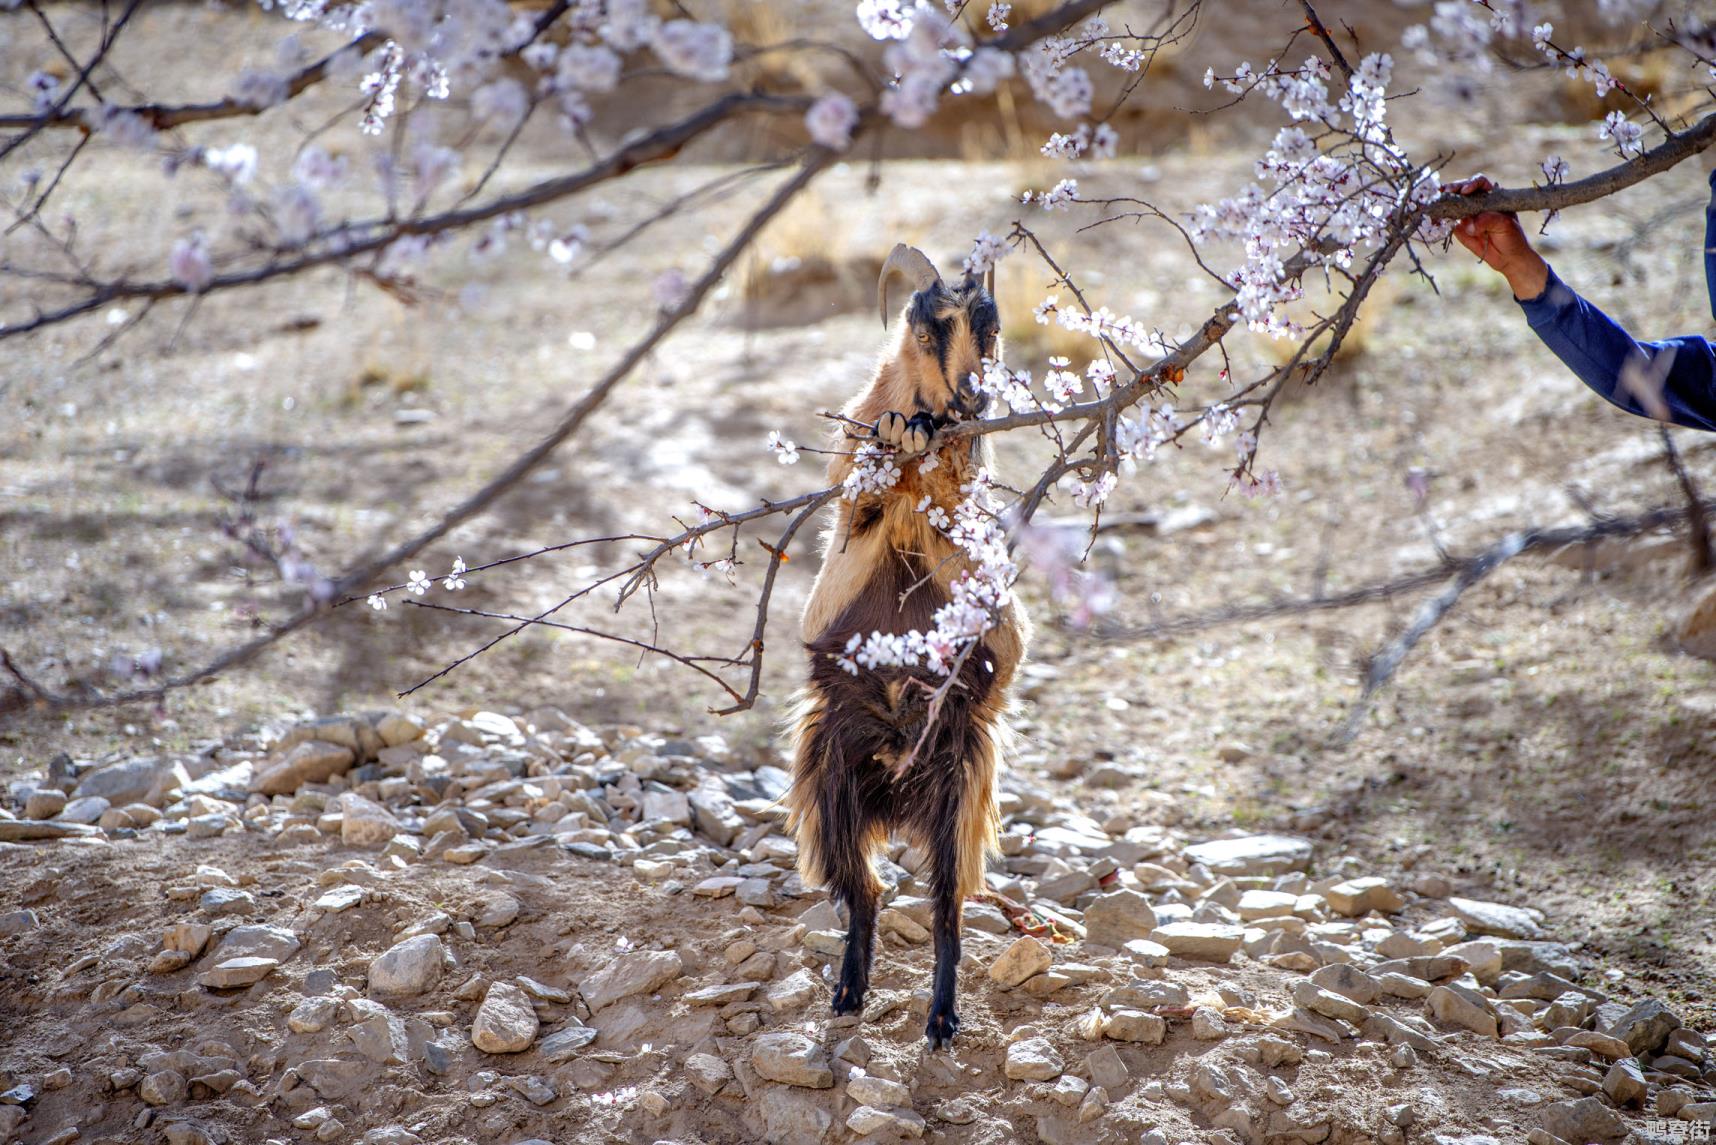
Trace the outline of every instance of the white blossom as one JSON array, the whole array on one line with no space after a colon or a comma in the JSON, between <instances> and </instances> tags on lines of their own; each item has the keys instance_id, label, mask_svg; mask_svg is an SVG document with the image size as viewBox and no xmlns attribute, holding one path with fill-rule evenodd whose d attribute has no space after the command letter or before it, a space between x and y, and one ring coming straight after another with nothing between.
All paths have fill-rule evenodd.
<instances>
[{"instance_id":1,"label":"white blossom","mask_svg":"<svg viewBox=\"0 0 1716 1145\"><path fill-rule=\"evenodd\" d=\"M1598 128L1598 138L1612 140L1623 159L1643 154L1642 131L1638 125L1629 121L1622 111L1610 111Z\"/></svg>"},{"instance_id":2,"label":"white blossom","mask_svg":"<svg viewBox=\"0 0 1716 1145\"><path fill-rule=\"evenodd\" d=\"M807 130L814 143L831 150L844 150L850 145L852 132L858 121L858 111L855 102L842 93L835 92L822 96L806 111L805 122Z\"/></svg>"},{"instance_id":3,"label":"white blossom","mask_svg":"<svg viewBox=\"0 0 1716 1145\"><path fill-rule=\"evenodd\" d=\"M770 452L776 454L778 462L783 465L795 465L799 459L799 451L797 445L792 441L783 437L778 431L772 430L767 435L766 446Z\"/></svg>"},{"instance_id":4,"label":"white blossom","mask_svg":"<svg viewBox=\"0 0 1716 1145\"><path fill-rule=\"evenodd\" d=\"M962 270L968 276L979 277L993 269L1002 259L1012 252L1005 239L992 235L988 230L981 230L975 239L972 252L963 259Z\"/></svg>"},{"instance_id":5,"label":"white blossom","mask_svg":"<svg viewBox=\"0 0 1716 1145\"><path fill-rule=\"evenodd\" d=\"M247 143L235 143L225 147L205 148L200 153L201 161L206 168L227 179L230 183L240 186L247 184L255 177L258 164L258 154L255 147Z\"/></svg>"},{"instance_id":6,"label":"white blossom","mask_svg":"<svg viewBox=\"0 0 1716 1145\"><path fill-rule=\"evenodd\" d=\"M378 611L383 611L387 609L388 603L384 596L378 593L368 595L367 602L372 609Z\"/></svg>"},{"instance_id":7,"label":"white blossom","mask_svg":"<svg viewBox=\"0 0 1716 1145\"><path fill-rule=\"evenodd\" d=\"M214 274L212 265L202 232L198 231L189 236L175 240L169 254L169 271L174 281L188 291L195 293L203 291L212 281Z\"/></svg>"},{"instance_id":8,"label":"white blossom","mask_svg":"<svg viewBox=\"0 0 1716 1145\"><path fill-rule=\"evenodd\" d=\"M430 579L424 570L413 570L409 573L407 589L415 595L424 595L430 586Z\"/></svg>"},{"instance_id":9,"label":"white blossom","mask_svg":"<svg viewBox=\"0 0 1716 1145\"><path fill-rule=\"evenodd\" d=\"M657 28L650 44L656 55L669 70L688 78L705 82L719 82L727 77L732 57L732 39L727 29L718 24L684 19L666 21Z\"/></svg>"},{"instance_id":10,"label":"white blossom","mask_svg":"<svg viewBox=\"0 0 1716 1145\"><path fill-rule=\"evenodd\" d=\"M989 6L986 17L986 21L991 28L998 32L1007 30L1009 17L1012 9L1012 4L997 0Z\"/></svg>"},{"instance_id":11,"label":"white blossom","mask_svg":"<svg viewBox=\"0 0 1716 1145\"><path fill-rule=\"evenodd\" d=\"M451 571L443 581L443 587L448 591L457 591L466 588L466 581L463 574L467 571L467 567L461 556L455 558Z\"/></svg>"}]
</instances>

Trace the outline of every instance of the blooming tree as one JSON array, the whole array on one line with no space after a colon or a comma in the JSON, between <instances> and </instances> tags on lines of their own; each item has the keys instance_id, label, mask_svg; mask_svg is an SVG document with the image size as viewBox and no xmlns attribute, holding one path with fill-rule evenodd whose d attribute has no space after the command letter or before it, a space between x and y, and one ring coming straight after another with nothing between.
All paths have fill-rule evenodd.
<instances>
[{"instance_id":1,"label":"blooming tree","mask_svg":"<svg viewBox=\"0 0 1716 1145\"><path fill-rule=\"evenodd\" d=\"M53 45L58 65L13 78L0 97L0 186L9 220L0 254L0 344L81 322L103 348L154 317L193 321L200 300L333 267L376 289L408 291L427 267L535 258L573 270L603 253L586 222L560 208L744 119L780 124L772 190L700 270L666 274L653 285L658 311L542 439L424 529L343 570L316 568L284 537L263 537L245 520L227 530L303 589L301 607L206 665L150 664L150 678L111 692L59 695L0 653L16 681L12 699L58 706L149 699L232 666L347 604L449 608L508 621L507 630L430 679L533 624L634 644L705 676L737 711L758 699L776 573L812 518L833 500L892 488L907 467L935 464L866 440L870 427L844 426L857 462L846 484L752 505L694 505L692 518L639 538L635 560L590 580L549 609L522 615L455 608L468 581L538 553L419 559L455 527L479 514L585 427L646 356L698 308L772 220L863 139L930 129L942 115L991 115L1000 101L1027 101L1048 130L1040 152L1068 172L1046 186L1018 188L1016 217L975 228L961 270L981 277L1006 258L1038 261L1055 287L1035 305L1035 319L1075 335L1084 351L1037 362L988 361L974 382L990 399L985 415L942 430L951 441L995 433L1041 435L1051 459L1015 489L982 472L955 505L916 506L965 554L968 567L928 631L854 634L840 665L853 673L906 664L951 680L1033 567L1077 616L1100 610L1102 590L1076 568L1082 555L1031 524L1056 499L1096 519L1114 490L1141 466L1169 464L1189 435L1227 452L1226 485L1239 495L1271 496L1291 480L1266 463L1265 442L1284 386L1324 374L1382 275L1419 273L1456 221L1482 210L1554 211L1599 199L1664 171L1715 142L1716 32L1670 5L1603 0L1600 16L1618 51L1671 51L1681 72L1672 100L1633 93L1598 55L1558 34L1556 5L1515 0L1439 0L1393 44L1363 44L1303 2L1259 34L1254 54L1203 75L1218 114L1275 126L1249 183L1212 202L1157 205L1142 195L1095 197L1081 192L1079 164L1112 158L1126 142L1115 124L1158 59L1215 16L1198 0L1159 0L1143 24L1110 15L1106 0L1023 5L977 0L875 0L825 5L828 37L750 43L719 6L626 0L563 0L523 10L498 0L258 0L277 43L273 66L235 69L214 99L157 102L115 73L112 56L143 8L140 0L71 8L0 0L0 28ZM1456 85L1496 66L1561 70L1605 101L1589 132L1614 152L1611 166L1583 174L1549 154L1534 185L1468 198L1442 194L1443 156L1410 153L1390 126L1415 92L1396 78L1408 66L1427 83ZM1170 338L1145 315L1122 314L1082 282L1080 266L1037 236L1035 218L1066 213L1097 227L1145 217L1175 230L1188 248L1187 274L1205 274L1229 295L1188 337ZM55 199L67 172L121 152L148 155L164 179L214 180L226 210L179 220L152 260L124 266L90 244ZM620 604L653 592L676 563L753 593L754 627L744 650L715 657L556 620L571 603L606 591ZM290 154L263 154L245 125L331 89L374 146L358 156L326 149L321 126L307 120ZM528 123L563 131L577 160L536 181L500 180ZM1281 363L1238 377L1224 342L1242 329L1291 345ZM850 65L833 80L814 69L749 71L755 60L830 53ZM1292 308L1312 276L1330 286L1337 304L1308 322ZM757 454L789 467L814 450L774 431ZM625 91L666 81L672 96L642 109ZM741 568L741 538L761 537L768 560ZM613 543L616 538L569 538L554 549Z\"/></svg>"}]
</instances>

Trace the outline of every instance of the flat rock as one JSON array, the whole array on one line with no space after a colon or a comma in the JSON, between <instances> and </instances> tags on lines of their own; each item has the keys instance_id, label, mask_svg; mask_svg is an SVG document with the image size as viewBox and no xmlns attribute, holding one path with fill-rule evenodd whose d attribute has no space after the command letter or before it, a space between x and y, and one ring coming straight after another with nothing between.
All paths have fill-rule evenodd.
<instances>
[{"instance_id":1,"label":"flat rock","mask_svg":"<svg viewBox=\"0 0 1716 1145\"><path fill-rule=\"evenodd\" d=\"M163 760L145 757L123 761L85 773L80 777L76 791L80 797L96 797L106 799L113 806L139 802L161 805L165 778L172 774L172 763Z\"/></svg>"},{"instance_id":2,"label":"flat rock","mask_svg":"<svg viewBox=\"0 0 1716 1145\"><path fill-rule=\"evenodd\" d=\"M1405 900L1385 879L1378 877L1366 877L1346 881L1328 888L1321 893L1334 911L1348 917L1359 917L1375 911L1381 913L1394 913L1404 908Z\"/></svg>"},{"instance_id":3,"label":"flat rock","mask_svg":"<svg viewBox=\"0 0 1716 1145\"><path fill-rule=\"evenodd\" d=\"M1629 1008L1617 1017L1597 1025L1599 1031L1626 1042L1633 1053L1655 1053L1660 1049L1673 1031L1682 1025L1680 1019L1660 1001L1648 998Z\"/></svg>"},{"instance_id":4,"label":"flat rock","mask_svg":"<svg viewBox=\"0 0 1716 1145\"><path fill-rule=\"evenodd\" d=\"M1186 847L1181 854L1189 862L1203 865L1215 873L1233 875L1273 874L1305 869L1312 855L1312 843L1306 839L1282 835L1260 834L1231 839L1210 841Z\"/></svg>"},{"instance_id":5,"label":"flat rock","mask_svg":"<svg viewBox=\"0 0 1716 1145\"><path fill-rule=\"evenodd\" d=\"M1426 1012L1443 1024L1456 1025L1492 1038L1498 1035L1497 1020L1486 999L1475 991L1455 984L1435 987L1426 998Z\"/></svg>"},{"instance_id":6,"label":"flat rock","mask_svg":"<svg viewBox=\"0 0 1716 1145\"><path fill-rule=\"evenodd\" d=\"M111 807L111 802L105 798L97 796L85 796L69 801L58 815L59 822L89 825L97 822Z\"/></svg>"},{"instance_id":7,"label":"flat rock","mask_svg":"<svg viewBox=\"0 0 1716 1145\"><path fill-rule=\"evenodd\" d=\"M761 1034L752 1045L751 1063L758 1075L767 1080L795 1086L819 1089L832 1088L833 1075L822 1047L803 1034L783 1031Z\"/></svg>"},{"instance_id":8,"label":"flat rock","mask_svg":"<svg viewBox=\"0 0 1716 1145\"><path fill-rule=\"evenodd\" d=\"M341 840L348 846L374 848L384 847L402 829L399 821L387 808L378 803L348 791L339 797L338 806L343 817L341 823Z\"/></svg>"},{"instance_id":9,"label":"flat rock","mask_svg":"<svg viewBox=\"0 0 1716 1145\"><path fill-rule=\"evenodd\" d=\"M473 1023L471 1034L472 1044L484 1052L495 1054L519 1052L528 1048L535 1039L539 1023L529 998L523 990L509 983L497 982L490 985Z\"/></svg>"},{"instance_id":10,"label":"flat rock","mask_svg":"<svg viewBox=\"0 0 1716 1145\"><path fill-rule=\"evenodd\" d=\"M416 936L395 944L371 963L368 972L368 984L371 992L384 997L407 997L422 994L438 984L444 972L444 949L439 936L432 934Z\"/></svg>"},{"instance_id":11,"label":"flat rock","mask_svg":"<svg viewBox=\"0 0 1716 1145\"><path fill-rule=\"evenodd\" d=\"M1539 1124L1550 1133L1566 1142L1580 1143L1613 1141L1624 1137L1627 1132L1626 1124L1620 1116L1596 1097L1585 1097L1575 1100L1551 1103L1543 1109Z\"/></svg>"},{"instance_id":12,"label":"flat rock","mask_svg":"<svg viewBox=\"0 0 1716 1145\"><path fill-rule=\"evenodd\" d=\"M689 1055L683 1066L688 1079L695 1088L708 1095L713 1095L725 1086L733 1077L732 1068L722 1059L712 1054L699 1052Z\"/></svg>"},{"instance_id":13,"label":"flat rock","mask_svg":"<svg viewBox=\"0 0 1716 1145\"><path fill-rule=\"evenodd\" d=\"M1519 939L1538 939L1543 937L1543 930L1532 914L1523 908L1486 901L1453 897L1447 900L1454 914L1467 928L1469 932Z\"/></svg>"},{"instance_id":14,"label":"flat rock","mask_svg":"<svg viewBox=\"0 0 1716 1145\"><path fill-rule=\"evenodd\" d=\"M599 1035L599 1030L578 1024L573 1024L543 1038L538 1045L538 1051L543 1059L551 1063L559 1063L570 1059L577 1051L592 1043Z\"/></svg>"},{"instance_id":15,"label":"flat rock","mask_svg":"<svg viewBox=\"0 0 1716 1145\"><path fill-rule=\"evenodd\" d=\"M1103 1030L1104 1036L1114 1040L1152 1044L1160 1044L1166 1036L1166 1021L1157 1015L1127 1008L1119 1008L1109 1015Z\"/></svg>"},{"instance_id":16,"label":"flat rock","mask_svg":"<svg viewBox=\"0 0 1716 1145\"><path fill-rule=\"evenodd\" d=\"M1243 945L1245 932L1243 927L1219 923L1175 922L1157 928L1149 936L1149 940L1166 948L1172 955L1183 958L1222 962L1226 962Z\"/></svg>"},{"instance_id":17,"label":"flat rock","mask_svg":"<svg viewBox=\"0 0 1716 1145\"><path fill-rule=\"evenodd\" d=\"M636 951L620 956L581 983L580 991L586 1004L593 1012L627 997L656 990L681 976L684 969L680 955L671 951Z\"/></svg>"},{"instance_id":18,"label":"flat rock","mask_svg":"<svg viewBox=\"0 0 1716 1145\"><path fill-rule=\"evenodd\" d=\"M1097 897L1086 906L1083 920L1086 928L1085 942L1120 949L1128 940L1147 939L1156 928L1157 918L1146 897L1136 891L1121 889Z\"/></svg>"},{"instance_id":19,"label":"flat rock","mask_svg":"<svg viewBox=\"0 0 1716 1145\"><path fill-rule=\"evenodd\" d=\"M250 924L236 927L227 932L209 956L214 963L240 957L270 958L280 962L288 961L301 947L300 939L288 929L266 924ZM168 948L189 950L195 954L208 941L211 931L206 924L193 924L198 929L180 930L178 926L169 929Z\"/></svg>"},{"instance_id":20,"label":"flat rock","mask_svg":"<svg viewBox=\"0 0 1716 1145\"><path fill-rule=\"evenodd\" d=\"M271 958L239 957L222 961L197 976L198 983L206 987L226 989L248 986L260 981L280 965L279 961Z\"/></svg>"},{"instance_id":21,"label":"flat rock","mask_svg":"<svg viewBox=\"0 0 1716 1145\"><path fill-rule=\"evenodd\" d=\"M847 1084L847 1093L853 1100L865 1105L880 1107L907 1106L911 1105L911 1091L907 1086L899 1082L855 1072Z\"/></svg>"},{"instance_id":22,"label":"flat rock","mask_svg":"<svg viewBox=\"0 0 1716 1145\"><path fill-rule=\"evenodd\" d=\"M1033 1081L1048 1081L1058 1076L1064 1071L1064 1061L1049 1041L1042 1037L1031 1037L1015 1042L1007 1048L1004 1070L1007 1077L1014 1080Z\"/></svg>"},{"instance_id":23,"label":"flat rock","mask_svg":"<svg viewBox=\"0 0 1716 1145\"><path fill-rule=\"evenodd\" d=\"M1049 948L1033 936L1025 935L1014 941L991 965L988 972L991 979L1005 987L1016 987L1031 977L1048 969L1052 964L1053 959Z\"/></svg>"},{"instance_id":24,"label":"flat rock","mask_svg":"<svg viewBox=\"0 0 1716 1145\"><path fill-rule=\"evenodd\" d=\"M922 1137L927 1127L925 1120L917 1113L908 1109L883 1109L868 1105L859 1105L847 1119L846 1126L861 1137L884 1132L895 1138L909 1137L914 1139Z\"/></svg>"},{"instance_id":25,"label":"flat rock","mask_svg":"<svg viewBox=\"0 0 1716 1145\"><path fill-rule=\"evenodd\" d=\"M762 1095L759 1105L765 1128L765 1140L771 1145L818 1145L827 1139L833 1120L822 1099L790 1086L769 1086Z\"/></svg>"},{"instance_id":26,"label":"flat rock","mask_svg":"<svg viewBox=\"0 0 1716 1145\"><path fill-rule=\"evenodd\" d=\"M57 820L45 821L0 819L0 842L20 842L80 837L101 836L103 831L99 827Z\"/></svg>"},{"instance_id":27,"label":"flat rock","mask_svg":"<svg viewBox=\"0 0 1716 1145\"><path fill-rule=\"evenodd\" d=\"M363 901L364 891L358 886L342 885L331 889L316 899L311 905L315 909L330 913L339 913L358 905Z\"/></svg>"},{"instance_id":28,"label":"flat rock","mask_svg":"<svg viewBox=\"0 0 1716 1145\"><path fill-rule=\"evenodd\" d=\"M352 747L319 740L309 740L297 744L259 770L252 781L252 789L264 795L291 794L306 784L323 782L350 769L356 757Z\"/></svg>"}]
</instances>

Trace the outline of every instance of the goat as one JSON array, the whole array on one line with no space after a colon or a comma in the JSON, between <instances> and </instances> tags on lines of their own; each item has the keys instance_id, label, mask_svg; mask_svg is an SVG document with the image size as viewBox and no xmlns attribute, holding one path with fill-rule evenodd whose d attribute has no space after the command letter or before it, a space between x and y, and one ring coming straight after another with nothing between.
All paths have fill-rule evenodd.
<instances>
[{"instance_id":1,"label":"goat","mask_svg":"<svg viewBox=\"0 0 1716 1145\"><path fill-rule=\"evenodd\" d=\"M837 1015L860 1011L868 988L881 886L871 859L895 830L927 855L933 906L934 990L925 1033L931 1050L948 1045L959 1027L954 1004L963 898L982 890L985 864L997 846L996 774L1009 735L1004 719L1007 689L1024 654L1030 626L1021 606L1010 605L965 661L926 734L931 694L945 680L926 669L884 668L854 673L839 662L853 636L927 630L969 561L920 511L925 496L950 515L961 499L961 487L991 458L986 436L934 444L938 428L981 413L985 398L973 381L985 357L998 357L999 317L990 287L970 276L947 284L923 252L900 243L884 263L877 288L886 329L890 280L904 276L914 288L892 353L881 362L869 387L845 408L845 426L873 426L874 438L898 451L901 473L893 488L840 501L824 537L823 562L802 617L803 638L810 660L808 684L798 697L793 724L793 781L785 800L799 849L798 867L807 884L824 886L848 911L849 930L831 1008ZM838 485L853 471L852 449L861 436L839 429L828 476Z\"/></svg>"}]
</instances>

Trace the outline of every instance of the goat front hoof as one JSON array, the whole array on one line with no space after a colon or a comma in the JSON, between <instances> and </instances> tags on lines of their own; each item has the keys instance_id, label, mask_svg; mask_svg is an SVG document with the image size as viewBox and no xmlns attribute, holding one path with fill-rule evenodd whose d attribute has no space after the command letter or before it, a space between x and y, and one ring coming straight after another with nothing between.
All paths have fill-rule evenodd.
<instances>
[{"instance_id":1,"label":"goat front hoof","mask_svg":"<svg viewBox=\"0 0 1716 1145\"><path fill-rule=\"evenodd\" d=\"M837 1016L860 1012L862 1008L867 987L860 984L853 984L842 981L836 985L832 1001L832 1012Z\"/></svg>"},{"instance_id":2,"label":"goat front hoof","mask_svg":"<svg viewBox=\"0 0 1716 1145\"><path fill-rule=\"evenodd\" d=\"M894 410L882 413L877 421L875 433L877 438L886 445L897 448L901 446L904 439L907 435L909 423L904 415Z\"/></svg>"},{"instance_id":3,"label":"goat front hoof","mask_svg":"<svg viewBox=\"0 0 1716 1145\"><path fill-rule=\"evenodd\" d=\"M926 1039L929 1050L933 1052L945 1048L951 1048L951 1043L960 1026L960 1022L956 1014L950 1010L944 1013L931 1012L926 1027Z\"/></svg>"}]
</instances>

